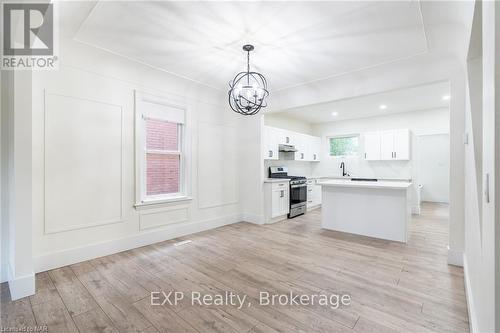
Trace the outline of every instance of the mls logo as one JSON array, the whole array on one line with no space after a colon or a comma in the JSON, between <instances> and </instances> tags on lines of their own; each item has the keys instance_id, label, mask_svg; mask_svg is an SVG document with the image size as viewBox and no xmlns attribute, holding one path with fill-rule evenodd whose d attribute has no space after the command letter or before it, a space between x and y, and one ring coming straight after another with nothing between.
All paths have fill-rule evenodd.
<instances>
[{"instance_id":1,"label":"mls logo","mask_svg":"<svg viewBox=\"0 0 500 333\"><path fill-rule=\"evenodd\" d=\"M4 3L2 9L3 27L3 36L2 69L50 69L54 68L54 63L57 58L54 53L54 16L53 3Z\"/></svg>"}]
</instances>

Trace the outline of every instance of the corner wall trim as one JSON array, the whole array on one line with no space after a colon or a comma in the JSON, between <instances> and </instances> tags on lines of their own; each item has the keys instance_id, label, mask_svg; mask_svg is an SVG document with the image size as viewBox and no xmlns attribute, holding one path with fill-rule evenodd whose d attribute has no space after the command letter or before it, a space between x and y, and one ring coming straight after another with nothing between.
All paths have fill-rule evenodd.
<instances>
[{"instance_id":1,"label":"corner wall trim","mask_svg":"<svg viewBox=\"0 0 500 333\"><path fill-rule=\"evenodd\" d=\"M260 216L255 214L247 213L243 213L242 216L242 221L247 222L249 222L255 224L264 224L263 222L263 218Z\"/></svg>"},{"instance_id":2,"label":"corner wall trim","mask_svg":"<svg viewBox=\"0 0 500 333\"><path fill-rule=\"evenodd\" d=\"M448 245L448 257L447 261L449 265L460 266L458 267L463 267L463 261L464 255L462 251L459 251L451 250Z\"/></svg>"},{"instance_id":3,"label":"corner wall trim","mask_svg":"<svg viewBox=\"0 0 500 333\"><path fill-rule=\"evenodd\" d=\"M469 329L470 333L479 332L473 299L472 295L472 291L469 278L469 272L467 262L467 258L464 252L463 258L464 268L464 277L465 291L467 307L469 320Z\"/></svg>"},{"instance_id":4,"label":"corner wall trim","mask_svg":"<svg viewBox=\"0 0 500 333\"><path fill-rule=\"evenodd\" d=\"M242 221L240 214L235 214L222 217L188 223L180 223L169 226L162 230L156 229L127 237L80 247L49 253L34 257L34 268L37 273L100 257L167 240L231 224L237 223Z\"/></svg>"},{"instance_id":5,"label":"corner wall trim","mask_svg":"<svg viewBox=\"0 0 500 333\"><path fill-rule=\"evenodd\" d=\"M0 283L8 282L9 272L9 270L7 260L4 261L6 262L2 262L2 264L0 267Z\"/></svg>"},{"instance_id":6,"label":"corner wall trim","mask_svg":"<svg viewBox=\"0 0 500 333\"><path fill-rule=\"evenodd\" d=\"M35 294L35 277L34 273L30 273L30 274L15 278L9 279L8 283L12 301L15 300Z\"/></svg>"}]
</instances>

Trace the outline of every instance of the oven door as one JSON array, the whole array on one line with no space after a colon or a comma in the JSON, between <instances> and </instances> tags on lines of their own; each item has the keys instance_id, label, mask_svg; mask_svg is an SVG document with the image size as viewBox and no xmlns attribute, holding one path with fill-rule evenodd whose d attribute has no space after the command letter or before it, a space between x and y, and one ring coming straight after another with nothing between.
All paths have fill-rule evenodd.
<instances>
[{"instance_id":1,"label":"oven door","mask_svg":"<svg viewBox=\"0 0 500 333\"><path fill-rule=\"evenodd\" d=\"M298 206L303 205L307 202L307 184L297 184L295 185L291 185L290 188L290 208L293 208Z\"/></svg>"}]
</instances>

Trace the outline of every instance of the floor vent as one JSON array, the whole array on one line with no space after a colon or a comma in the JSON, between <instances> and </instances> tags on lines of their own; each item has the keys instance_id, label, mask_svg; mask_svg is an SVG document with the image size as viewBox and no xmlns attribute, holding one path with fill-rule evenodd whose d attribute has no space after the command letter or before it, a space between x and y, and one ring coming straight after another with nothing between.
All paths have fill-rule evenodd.
<instances>
[{"instance_id":1,"label":"floor vent","mask_svg":"<svg viewBox=\"0 0 500 333\"><path fill-rule=\"evenodd\" d=\"M188 244L192 242L192 240L185 240L183 241L179 241L181 242L174 243L174 246L180 246Z\"/></svg>"}]
</instances>

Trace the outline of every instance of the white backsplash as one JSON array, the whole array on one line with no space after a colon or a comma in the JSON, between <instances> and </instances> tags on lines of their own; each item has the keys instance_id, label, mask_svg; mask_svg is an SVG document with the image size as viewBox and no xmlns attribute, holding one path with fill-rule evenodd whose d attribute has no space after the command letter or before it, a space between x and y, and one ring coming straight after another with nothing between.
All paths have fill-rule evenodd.
<instances>
[{"instance_id":1,"label":"white backsplash","mask_svg":"<svg viewBox=\"0 0 500 333\"><path fill-rule=\"evenodd\" d=\"M311 164L312 164L317 162L305 162L301 161L289 160L279 159L281 160L266 160L264 164L265 168L265 173L267 177L268 171L270 166L286 166L288 169L288 174L295 176L310 176L312 173L312 168Z\"/></svg>"}]
</instances>

